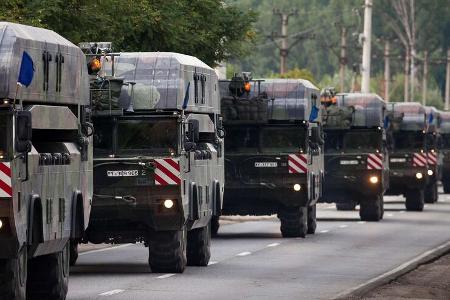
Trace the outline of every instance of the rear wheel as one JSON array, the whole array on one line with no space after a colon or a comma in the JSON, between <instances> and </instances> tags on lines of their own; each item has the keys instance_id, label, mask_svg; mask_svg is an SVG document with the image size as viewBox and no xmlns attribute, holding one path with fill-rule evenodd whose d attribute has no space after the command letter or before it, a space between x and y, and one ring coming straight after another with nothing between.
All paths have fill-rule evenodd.
<instances>
[{"instance_id":1,"label":"rear wheel","mask_svg":"<svg viewBox=\"0 0 450 300\"><path fill-rule=\"evenodd\" d=\"M153 272L158 273L182 273L185 269L187 261L186 252L187 236L185 227L183 230L177 231L166 231L156 232L151 236L149 244L149 264Z\"/></svg>"},{"instance_id":2,"label":"rear wheel","mask_svg":"<svg viewBox=\"0 0 450 300\"><path fill-rule=\"evenodd\" d=\"M360 216L361 220L366 221L378 221L382 218L383 212L383 207L382 203L384 198L380 195L375 195L377 196L368 197L360 203Z\"/></svg>"},{"instance_id":3,"label":"rear wheel","mask_svg":"<svg viewBox=\"0 0 450 300\"><path fill-rule=\"evenodd\" d=\"M70 254L70 266L74 266L75 265L78 258L78 242L74 241L75 240L70 240L69 246Z\"/></svg>"},{"instance_id":4,"label":"rear wheel","mask_svg":"<svg viewBox=\"0 0 450 300\"><path fill-rule=\"evenodd\" d=\"M212 237L217 236L219 228L220 228L219 217L220 216L213 216L211 219L211 235L214 236Z\"/></svg>"},{"instance_id":5,"label":"rear wheel","mask_svg":"<svg viewBox=\"0 0 450 300\"><path fill-rule=\"evenodd\" d=\"M6 300L25 300L26 298L27 265L27 254L26 247L23 247L21 251L18 253L18 257L14 259L4 259L0 260L0 298Z\"/></svg>"},{"instance_id":6,"label":"rear wheel","mask_svg":"<svg viewBox=\"0 0 450 300\"><path fill-rule=\"evenodd\" d=\"M437 202L438 198L438 191L437 184L435 181L434 183L428 184L425 189L425 203L433 203Z\"/></svg>"},{"instance_id":7,"label":"rear wheel","mask_svg":"<svg viewBox=\"0 0 450 300\"><path fill-rule=\"evenodd\" d=\"M278 214L281 224L280 229L283 237L302 237L302 238L306 237L307 231L307 222L308 224L307 215L307 207L283 207Z\"/></svg>"},{"instance_id":8,"label":"rear wheel","mask_svg":"<svg viewBox=\"0 0 450 300\"><path fill-rule=\"evenodd\" d=\"M42 299L51 300L58 300L65 299L68 291L69 265L69 245L67 244L62 252L37 257L32 259L28 269L27 292L27 299L34 299L38 300Z\"/></svg>"},{"instance_id":9,"label":"rear wheel","mask_svg":"<svg viewBox=\"0 0 450 300\"><path fill-rule=\"evenodd\" d=\"M356 206L356 202L355 202L352 200L348 201L350 202L338 203L336 203L336 207L338 211L351 211L355 210Z\"/></svg>"},{"instance_id":10,"label":"rear wheel","mask_svg":"<svg viewBox=\"0 0 450 300\"><path fill-rule=\"evenodd\" d=\"M415 190L409 190L405 195L406 200L405 203L406 209L409 211L423 211L424 205L424 190L419 190L413 189Z\"/></svg>"},{"instance_id":11,"label":"rear wheel","mask_svg":"<svg viewBox=\"0 0 450 300\"><path fill-rule=\"evenodd\" d=\"M316 213L316 205L314 204L313 206L309 206L308 208L307 221L307 234L315 234L316 228L317 228Z\"/></svg>"},{"instance_id":12,"label":"rear wheel","mask_svg":"<svg viewBox=\"0 0 450 300\"><path fill-rule=\"evenodd\" d=\"M445 181L444 183L443 181L443 190L445 194L450 194L450 182Z\"/></svg>"},{"instance_id":13,"label":"rear wheel","mask_svg":"<svg viewBox=\"0 0 450 300\"><path fill-rule=\"evenodd\" d=\"M211 254L210 249L211 240L210 225L200 228L190 230L187 234L187 265L192 266L207 266L209 262Z\"/></svg>"}]
</instances>

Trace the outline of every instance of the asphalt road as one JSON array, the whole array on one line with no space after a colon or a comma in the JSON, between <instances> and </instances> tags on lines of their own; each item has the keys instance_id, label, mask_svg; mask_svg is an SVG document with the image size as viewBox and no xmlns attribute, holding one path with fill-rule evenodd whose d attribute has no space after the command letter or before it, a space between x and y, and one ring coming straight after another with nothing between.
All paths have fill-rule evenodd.
<instances>
[{"instance_id":1,"label":"asphalt road","mask_svg":"<svg viewBox=\"0 0 450 300\"><path fill-rule=\"evenodd\" d=\"M249 221L221 226L218 239L213 239L211 265L207 267L188 267L183 274L152 274L147 264L147 248L141 245L129 245L86 252L81 255L76 266L71 269L68 300L101 299L181 299L185 300L194 299L330 299L381 274L387 272L429 250L450 240L450 195L441 195L439 203L426 205L424 212L405 212L402 197L385 197L385 219L379 223L359 222L358 212L337 212L332 205L321 205L318 214L319 220L317 234L303 239L282 239L279 230L279 223L276 218L259 221Z\"/></svg>"}]
</instances>

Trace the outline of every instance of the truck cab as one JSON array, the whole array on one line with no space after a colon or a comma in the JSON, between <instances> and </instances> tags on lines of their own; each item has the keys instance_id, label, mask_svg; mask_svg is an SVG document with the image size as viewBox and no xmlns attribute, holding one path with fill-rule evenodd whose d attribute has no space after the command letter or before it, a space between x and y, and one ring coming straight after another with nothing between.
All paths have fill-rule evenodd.
<instances>
[{"instance_id":1,"label":"truck cab","mask_svg":"<svg viewBox=\"0 0 450 300\"><path fill-rule=\"evenodd\" d=\"M358 203L360 206L360 216L363 221L379 221L383 216L383 195L389 184L388 152L387 151L386 132L384 127L385 103L377 94L344 93L336 95L336 102L326 106L323 111L323 120L325 135L325 171L324 194L321 201L336 204L338 210L353 210Z\"/></svg>"},{"instance_id":2,"label":"truck cab","mask_svg":"<svg viewBox=\"0 0 450 300\"><path fill-rule=\"evenodd\" d=\"M225 148L225 161L226 179L224 205L222 215L266 215L277 214L281 222L281 232L284 237L305 237L306 233L314 234L316 226L316 203L321 194L321 186L323 174L323 158L320 114L310 118L312 107L318 104L318 90L307 80L276 80L268 79L252 81L242 77L236 77L229 81L221 81L222 109L224 116L224 126L227 136ZM238 93L239 82L244 87L250 87L248 91Z\"/></svg>"}]
</instances>

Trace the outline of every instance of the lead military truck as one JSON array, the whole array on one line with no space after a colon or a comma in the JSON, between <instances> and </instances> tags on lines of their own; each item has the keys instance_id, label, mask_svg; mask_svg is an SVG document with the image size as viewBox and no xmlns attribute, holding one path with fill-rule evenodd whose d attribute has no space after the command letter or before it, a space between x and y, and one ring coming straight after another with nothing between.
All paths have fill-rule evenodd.
<instances>
[{"instance_id":1,"label":"lead military truck","mask_svg":"<svg viewBox=\"0 0 450 300\"><path fill-rule=\"evenodd\" d=\"M353 210L358 203L360 206L360 219L367 221L379 221L384 215L383 196L389 184L388 154L384 122L386 105L382 98L375 94L344 93L336 95L336 103L326 107L323 111L323 120L325 135L325 171L324 194L320 201L336 204L338 210Z\"/></svg>"},{"instance_id":2,"label":"lead military truck","mask_svg":"<svg viewBox=\"0 0 450 300\"><path fill-rule=\"evenodd\" d=\"M98 56L98 45L90 44L85 48L90 54L91 85L92 117L95 129L94 142L94 194L91 217L87 233L87 240L93 243L131 243L142 242L149 247L149 264L153 272L164 272L179 273L184 271L186 265L207 266L210 258L210 219L221 212L224 180L223 131L221 127L218 82L214 70L196 58L176 53L109 53L105 50ZM102 65L102 69L95 75L95 70Z\"/></svg>"},{"instance_id":3,"label":"lead military truck","mask_svg":"<svg viewBox=\"0 0 450 300\"><path fill-rule=\"evenodd\" d=\"M0 21L0 223L0 299L14 299L65 299L68 287L69 267L69 242L81 239L88 223L92 193L92 147L89 136L91 126L86 122L85 113L89 103L87 73L84 55L80 49L53 31ZM28 74L35 72L29 87L16 86L20 67L28 64ZM31 59L21 63L23 55Z\"/></svg>"},{"instance_id":4,"label":"lead military truck","mask_svg":"<svg viewBox=\"0 0 450 300\"><path fill-rule=\"evenodd\" d=\"M425 191L427 184L427 173L428 169L427 156L427 149L425 140L426 134L426 122L425 109L420 103L408 102L406 103L388 103L388 125L392 130L392 135L390 136L392 140L389 156L390 185L387 194L392 195L404 195L406 199L405 204L407 210L414 211L422 211L424 207Z\"/></svg>"},{"instance_id":5,"label":"lead military truck","mask_svg":"<svg viewBox=\"0 0 450 300\"><path fill-rule=\"evenodd\" d=\"M226 133L225 162L226 180L222 215L266 215L277 214L281 222L281 232L283 237L305 237L306 233L313 234L316 228L316 203L322 192L323 162L321 119L318 110L320 106L318 98L319 90L307 80L293 79L271 79L252 81L245 76L241 77L237 76L230 81L221 81L222 111L224 118L224 126ZM215 229L219 229L216 220Z\"/></svg>"}]
</instances>

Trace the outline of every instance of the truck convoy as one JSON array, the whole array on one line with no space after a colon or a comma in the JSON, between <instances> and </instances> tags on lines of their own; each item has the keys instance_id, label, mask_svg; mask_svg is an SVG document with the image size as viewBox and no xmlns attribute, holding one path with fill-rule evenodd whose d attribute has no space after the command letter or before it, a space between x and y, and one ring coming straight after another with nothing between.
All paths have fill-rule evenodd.
<instances>
[{"instance_id":1,"label":"truck convoy","mask_svg":"<svg viewBox=\"0 0 450 300\"><path fill-rule=\"evenodd\" d=\"M226 132L225 159L226 182L222 215L266 215L277 214L281 222L281 232L283 237L305 237L306 233L313 234L316 228L316 203L321 194L323 173L323 143L318 89L307 80L295 79L271 79L251 81L246 73L244 76L236 76L230 81L220 82L222 112L224 117L224 127ZM218 230L217 218L215 220L214 229Z\"/></svg>"},{"instance_id":2,"label":"truck convoy","mask_svg":"<svg viewBox=\"0 0 450 300\"><path fill-rule=\"evenodd\" d=\"M450 193L450 112L446 112L440 111L441 121L440 128L440 132L442 141L441 146L441 150L443 158L442 165L442 177L441 181L443 186L444 193Z\"/></svg>"},{"instance_id":3,"label":"truck convoy","mask_svg":"<svg viewBox=\"0 0 450 300\"><path fill-rule=\"evenodd\" d=\"M210 258L210 219L220 213L222 206L224 179L224 156L223 131L221 127L218 82L215 71L196 58L176 53L109 53L104 49L99 52L99 45L92 43L83 46L89 58L92 116L95 131L94 138L94 193L91 217L87 232L87 240L93 243L127 243L144 242L149 248L149 264L153 272L182 273L186 265L207 266Z\"/></svg>"},{"instance_id":4,"label":"truck convoy","mask_svg":"<svg viewBox=\"0 0 450 300\"><path fill-rule=\"evenodd\" d=\"M322 101L324 105L323 116L323 122L325 133L325 171L324 194L320 201L331 203L335 202L338 210L353 210L357 204L360 204L360 219L366 221L378 221L384 217L383 196L389 184L388 153L384 123L386 104L377 94L345 93L336 95L332 94L323 96Z\"/></svg>"},{"instance_id":5,"label":"truck convoy","mask_svg":"<svg viewBox=\"0 0 450 300\"><path fill-rule=\"evenodd\" d=\"M388 109L387 126L392 129L392 135L388 136L389 143L392 147L390 150L390 185L387 194L392 195L404 195L406 209L412 211L422 211L424 207L425 189L427 185L428 171L426 138L426 128L427 124L426 119L425 109L421 104L412 102L404 103L388 103Z\"/></svg>"},{"instance_id":6,"label":"truck convoy","mask_svg":"<svg viewBox=\"0 0 450 300\"><path fill-rule=\"evenodd\" d=\"M434 203L438 201L438 181L440 181L442 176L442 171L441 167L443 158L440 149L442 141L440 134L440 127L441 119L439 111L435 107L425 106L427 126L426 131L427 165L428 163L427 178L427 184L425 190L425 203Z\"/></svg>"},{"instance_id":7,"label":"truck convoy","mask_svg":"<svg viewBox=\"0 0 450 300\"><path fill-rule=\"evenodd\" d=\"M76 241L82 237L88 223L92 193L92 145L90 135L92 126L86 122L86 111L89 104L89 90L85 57L79 48L52 31L12 23L0 22L0 229L0 299L65 299L68 287L69 265L69 240Z\"/></svg>"}]
</instances>

